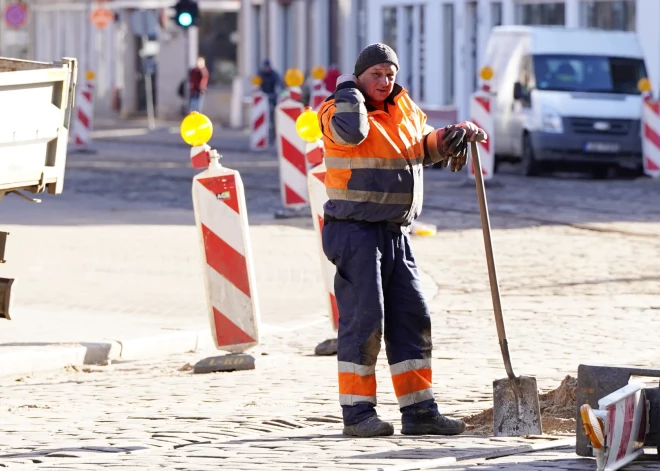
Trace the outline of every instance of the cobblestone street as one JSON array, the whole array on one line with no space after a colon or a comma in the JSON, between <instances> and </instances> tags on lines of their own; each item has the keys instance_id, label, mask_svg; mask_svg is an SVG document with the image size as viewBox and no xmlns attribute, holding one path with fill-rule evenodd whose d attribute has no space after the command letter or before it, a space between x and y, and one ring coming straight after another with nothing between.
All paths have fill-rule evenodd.
<instances>
[{"instance_id":1,"label":"cobblestone street","mask_svg":"<svg viewBox=\"0 0 660 471\"><path fill-rule=\"evenodd\" d=\"M222 353L210 348L102 365L83 365L39 373L0 375L0 469L61 469L276 470L301 469L596 470L595 460L574 455L574 433L507 439L467 433L457 437L409 437L400 434L400 418L383 350L377 368L380 416L395 422L395 436L376 439L353 439L343 436L336 387L336 357L313 356L315 345L334 336L324 310L322 282L311 219L274 220L280 202L277 163L272 153L257 154L223 146L222 132L212 142L224 156L223 165L239 170L245 183L263 322L262 344L248 352L256 358L256 370L194 375L191 366L201 359ZM64 194L34 206L9 196L0 206L0 217L12 236L3 273L11 272L23 283L16 300L18 319L0 324L0 350L56 343L84 342L173 329L204 328L206 316L190 194L189 150L168 136L160 144L138 139L95 140L97 154L70 154ZM555 389L566 375L577 377L578 364L659 367L655 333L660 331L660 182L643 179L594 180L571 174L524 179L505 167L488 190L494 247L513 368L517 373L536 376L541 393ZM421 220L439 226L435 237L414 237L413 244L432 312L434 388L442 413L464 418L492 407L492 381L505 377L494 322L475 187L464 182L466 175L431 169L425 173L425 205ZM639 461L626 470L660 469L659 462Z\"/></svg>"}]
</instances>

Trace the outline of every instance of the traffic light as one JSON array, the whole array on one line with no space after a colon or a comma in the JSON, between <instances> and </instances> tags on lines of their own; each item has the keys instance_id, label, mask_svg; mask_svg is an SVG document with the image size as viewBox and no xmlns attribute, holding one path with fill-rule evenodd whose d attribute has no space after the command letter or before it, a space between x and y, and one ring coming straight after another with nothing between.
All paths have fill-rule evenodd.
<instances>
[{"instance_id":1,"label":"traffic light","mask_svg":"<svg viewBox=\"0 0 660 471\"><path fill-rule=\"evenodd\" d=\"M175 20L180 27L187 28L194 25L197 25L199 18L199 7L196 0L179 0L174 7L175 11Z\"/></svg>"}]
</instances>

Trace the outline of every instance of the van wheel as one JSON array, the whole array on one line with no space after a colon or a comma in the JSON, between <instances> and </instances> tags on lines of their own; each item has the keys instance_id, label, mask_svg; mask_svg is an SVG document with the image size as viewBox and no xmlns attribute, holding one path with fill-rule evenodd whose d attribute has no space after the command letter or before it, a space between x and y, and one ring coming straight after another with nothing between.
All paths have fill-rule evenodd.
<instances>
[{"instance_id":1,"label":"van wheel","mask_svg":"<svg viewBox=\"0 0 660 471\"><path fill-rule=\"evenodd\" d=\"M541 166L539 162L535 159L534 155L534 151L531 140L530 136L526 133L523 137L522 150L522 154L520 164L521 171L523 175L528 176L538 176L541 170Z\"/></svg>"}]
</instances>

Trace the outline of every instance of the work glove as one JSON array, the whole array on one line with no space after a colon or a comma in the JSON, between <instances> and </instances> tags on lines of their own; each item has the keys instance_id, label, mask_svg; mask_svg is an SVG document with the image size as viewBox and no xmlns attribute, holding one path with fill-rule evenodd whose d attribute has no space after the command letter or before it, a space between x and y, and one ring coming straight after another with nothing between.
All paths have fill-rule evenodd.
<instances>
[{"instance_id":1,"label":"work glove","mask_svg":"<svg viewBox=\"0 0 660 471\"><path fill-rule=\"evenodd\" d=\"M443 156L442 163L444 167L450 166L452 172L460 171L467 164L468 149L469 143L475 140L479 133L486 133L473 123L468 121L465 121L458 124L449 126L436 130L437 135L438 151Z\"/></svg>"}]
</instances>

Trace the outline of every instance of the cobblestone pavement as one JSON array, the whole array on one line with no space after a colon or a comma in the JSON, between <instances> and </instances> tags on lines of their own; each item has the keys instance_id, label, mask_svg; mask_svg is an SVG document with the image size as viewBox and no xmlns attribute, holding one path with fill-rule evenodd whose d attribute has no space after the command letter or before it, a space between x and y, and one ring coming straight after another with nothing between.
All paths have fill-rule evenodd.
<instances>
[{"instance_id":1,"label":"cobblestone pavement","mask_svg":"<svg viewBox=\"0 0 660 471\"><path fill-rule=\"evenodd\" d=\"M342 436L336 393L336 357L313 357L314 345L334 335L326 322L315 315L295 327L274 325L265 332L262 344L252 350L256 370L195 376L189 369L198 360L218 353L211 350L177 355L153 361L132 362L0 380L0 465L13 469L97 469L115 467L130 469L419 469L423 461L428 469L528 470L533 469L595 470L595 461L574 456L570 435L527 439L499 439L469 434L457 437L402 437L395 400L384 355L378 360L379 413L396 424L394 437L356 440ZM655 334L660 328L660 184L644 180L526 179L506 174L497 176L504 186L488 188L495 250L509 344L515 373L536 375L541 392L555 388L566 374L575 376L579 363L658 367ZM435 393L443 412L461 418L492 406L492 380L505 377L496 337L474 187L462 185L462 177L443 171L426 172L426 204L422 219L440 227L436 237L415 238L413 244L426 284L433 320ZM67 183L72 199L101 194L120 208L134 203L185 210L189 207L190 170L186 159L164 146L104 142L104 151L94 156L72 155ZM272 213L278 204L276 169L269 154L227 154L226 166L240 168L246 183L251 221L267 230L306 229L307 221L284 221L273 227ZM638 462L625 469L660 469L658 462ZM520 454L521 448L562 446L566 448ZM310 289L321 290L319 278L306 279Z\"/></svg>"}]
</instances>

